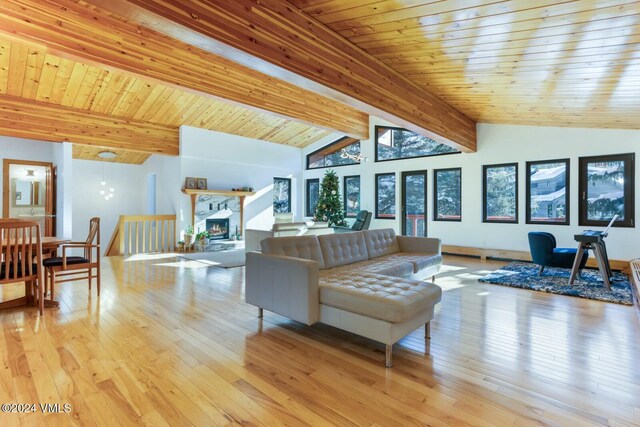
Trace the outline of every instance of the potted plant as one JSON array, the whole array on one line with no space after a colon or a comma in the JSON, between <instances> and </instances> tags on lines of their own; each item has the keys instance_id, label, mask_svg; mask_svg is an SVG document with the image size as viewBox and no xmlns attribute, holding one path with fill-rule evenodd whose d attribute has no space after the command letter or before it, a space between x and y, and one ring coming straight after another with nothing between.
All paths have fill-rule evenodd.
<instances>
[{"instance_id":1,"label":"potted plant","mask_svg":"<svg viewBox=\"0 0 640 427\"><path fill-rule=\"evenodd\" d=\"M178 251L180 252L184 252L185 248L185 241L181 241L183 240L177 242L178 247Z\"/></svg>"},{"instance_id":2,"label":"potted plant","mask_svg":"<svg viewBox=\"0 0 640 427\"><path fill-rule=\"evenodd\" d=\"M201 245L206 245L206 240L209 236L209 232L206 230L196 234L196 241Z\"/></svg>"},{"instance_id":3,"label":"potted plant","mask_svg":"<svg viewBox=\"0 0 640 427\"><path fill-rule=\"evenodd\" d=\"M185 247L190 247L193 241L193 237L194 231L193 226L189 226L185 229L184 236Z\"/></svg>"}]
</instances>

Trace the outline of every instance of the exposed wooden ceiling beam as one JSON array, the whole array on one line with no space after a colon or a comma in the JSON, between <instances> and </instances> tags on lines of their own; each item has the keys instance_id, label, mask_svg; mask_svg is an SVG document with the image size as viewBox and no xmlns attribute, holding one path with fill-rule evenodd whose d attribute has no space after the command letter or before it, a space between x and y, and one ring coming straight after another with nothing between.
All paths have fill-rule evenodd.
<instances>
[{"instance_id":1,"label":"exposed wooden ceiling beam","mask_svg":"<svg viewBox=\"0 0 640 427\"><path fill-rule=\"evenodd\" d=\"M56 142L68 141L88 145L168 155L177 155L179 151L178 128L104 115L7 95L0 95L0 135Z\"/></svg>"},{"instance_id":2,"label":"exposed wooden ceiling beam","mask_svg":"<svg viewBox=\"0 0 640 427\"><path fill-rule=\"evenodd\" d=\"M91 0L95 3L119 15L162 33L223 56L249 67L294 83L303 88L344 103L465 151L476 151L476 135L475 122L434 95L421 88L391 68L284 0L183 0L177 5L173 0Z\"/></svg>"},{"instance_id":3,"label":"exposed wooden ceiling beam","mask_svg":"<svg viewBox=\"0 0 640 427\"><path fill-rule=\"evenodd\" d=\"M96 65L181 89L247 106L282 117L289 118L321 128L339 132L361 139L368 138L368 115L352 107L301 88L286 81L269 76L181 41L120 18L91 4L69 0L2 0L0 4L0 31L10 36L46 47L48 51L61 57Z\"/></svg>"}]
</instances>

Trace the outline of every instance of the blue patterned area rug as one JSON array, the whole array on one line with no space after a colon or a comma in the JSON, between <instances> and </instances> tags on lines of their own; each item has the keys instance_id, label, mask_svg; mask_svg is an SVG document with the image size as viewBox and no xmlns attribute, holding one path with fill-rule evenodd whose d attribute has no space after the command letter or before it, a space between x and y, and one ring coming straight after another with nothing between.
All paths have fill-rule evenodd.
<instances>
[{"instance_id":1,"label":"blue patterned area rug","mask_svg":"<svg viewBox=\"0 0 640 427\"><path fill-rule=\"evenodd\" d=\"M512 262L498 270L478 280L482 282L550 293L584 298L627 305L633 305L632 293L628 277L623 273L615 272L611 283L611 291L606 291L598 270L588 269L582 269L582 279L574 281L573 285L568 285L571 269L546 267L542 276L538 278L538 266L530 263L518 262Z\"/></svg>"}]
</instances>

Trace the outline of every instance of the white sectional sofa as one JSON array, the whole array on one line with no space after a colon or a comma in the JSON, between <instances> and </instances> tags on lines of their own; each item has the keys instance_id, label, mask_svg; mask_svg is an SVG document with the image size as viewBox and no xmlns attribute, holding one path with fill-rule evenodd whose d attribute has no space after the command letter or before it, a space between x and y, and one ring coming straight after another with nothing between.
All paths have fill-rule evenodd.
<instances>
[{"instance_id":1,"label":"white sectional sofa","mask_svg":"<svg viewBox=\"0 0 640 427\"><path fill-rule=\"evenodd\" d=\"M387 344L385 366L392 367L392 345L420 326L425 325L425 337L429 338L429 322L434 318L434 307L441 299L442 291L437 285L419 280L429 276L435 277L442 265L440 239L397 236L391 228L350 233L268 238L262 241L262 253L254 252L247 253L245 301L259 307L260 317L265 309L309 325L320 322Z\"/></svg>"}]
</instances>

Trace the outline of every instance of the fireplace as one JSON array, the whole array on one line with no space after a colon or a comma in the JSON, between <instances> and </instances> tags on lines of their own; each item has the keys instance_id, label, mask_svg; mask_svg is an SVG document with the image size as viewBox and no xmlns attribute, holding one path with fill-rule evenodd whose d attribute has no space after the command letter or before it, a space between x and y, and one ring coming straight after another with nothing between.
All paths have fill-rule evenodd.
<instances>
[{"instance_id":1,"label":"fireplace","mask_svg":"<svg viewBox=\"0 0 640 427\"><path fill-rule=\"evenodd\" d=\"M215 219L206 219L206 228L209 233L209 240L218 240L229 239L229 218L217 218Z\"/></svg>"}]
</instances>

